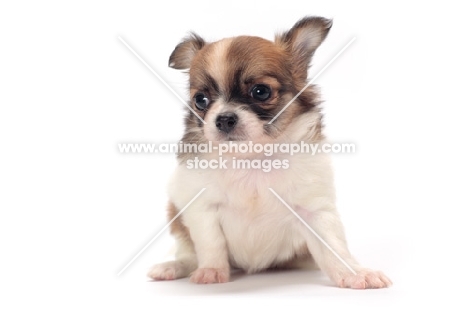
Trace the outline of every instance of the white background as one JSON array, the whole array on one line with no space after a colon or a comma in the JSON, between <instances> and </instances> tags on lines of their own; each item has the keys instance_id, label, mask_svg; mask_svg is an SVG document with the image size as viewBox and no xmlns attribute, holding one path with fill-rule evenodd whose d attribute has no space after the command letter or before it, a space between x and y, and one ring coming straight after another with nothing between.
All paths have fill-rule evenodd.
<instances>
[{"instance_id":1,"label":"white background","mask_svg":"<svg viewBox=\"0 0 468 311\"><path fill-rule=\"evenodd\" d=\"M398 3L310 1L233 1L226 3L199 0L185 3L173 0L163 5L155 1L103 2L13 2L0 4L0 270L1 304L8 310L45 307L50 310L88 309L93 310L152 310L183 305L222 309L261 299L262 306L300 306L310 309L389 309L430 306L463 309L467 275L466 237L467 115L467 20L463 8L448 1L436 3ZM183 106L117 38L121 36L182 96L186 96L186 76L167 67L169 55L180 39L192 30L209 40L246 33L273 39L273 33L290 28L303 15L320 15L334 19L334 27L313 60L312 77L353 37L357 40L316 82L322 88L327 136L333 141L354 142L359 147L356 154L334 156L338 202L352 252L364 265L385 271L395 283L387 290L357 291L335 288L321 273L297 271L234 276L232 283L197 287L185 280L164 283L148 282L145 275L150 266L169 257L173 241L165 231L119 278L116 273L165 225L166 182L176 163L172 155L124 155L117 153L118 142L176 142L182 135ZM172 295L190 295L190 299L178 299Z\"/></svg>"}]
</instances>

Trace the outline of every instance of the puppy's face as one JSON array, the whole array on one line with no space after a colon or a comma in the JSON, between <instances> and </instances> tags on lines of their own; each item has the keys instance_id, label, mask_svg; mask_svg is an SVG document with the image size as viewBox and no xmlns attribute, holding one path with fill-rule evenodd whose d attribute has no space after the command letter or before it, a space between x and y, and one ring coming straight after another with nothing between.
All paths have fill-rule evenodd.
<instances>
[{"instance_id":1,"label":"puppy's face","mask_svg":"<svg viewBox=\"0 0 468 311\"><path fill-rule=\"evenodd\" d=\"M243 141L268 142L275 141L297 117L315 108L317 103L316 96L312 88L309 88L296 98L294 98L307 84L307 70L313 53L325 38L331 26L331 21L318 17L303 18L289 31L276 37L274 42L257 37L243 36L225 39L212 43L207 43L195 34L187 38L176 47L169 60L169 66L178 69L189 69L190 83L190 104L192 108L205 123L190 112L186 120L186 132L183 140L189 142L222 141ZM269 123L293 98L294 100L274 121Z\"/></svg>"}]
</instances>

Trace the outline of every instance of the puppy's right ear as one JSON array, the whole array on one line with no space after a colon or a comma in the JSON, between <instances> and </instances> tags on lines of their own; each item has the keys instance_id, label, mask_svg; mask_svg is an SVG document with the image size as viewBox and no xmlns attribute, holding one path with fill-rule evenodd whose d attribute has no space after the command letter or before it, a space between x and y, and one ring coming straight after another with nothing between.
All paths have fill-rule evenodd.
<instances>
[{"instance_id":1,"label":"puppy's right ear","mask_svg":"<svg viewBox=\"0 0 468 311\"><path fill-rule=\"evenodd\" d=\"M169 59L169 67L176 69L189 69L193 58L199 50L200 50L207 44L201 37L194 33L192 33L187 37L180 43L176 47L172 53Z\"/></svg>"}]
</instances>

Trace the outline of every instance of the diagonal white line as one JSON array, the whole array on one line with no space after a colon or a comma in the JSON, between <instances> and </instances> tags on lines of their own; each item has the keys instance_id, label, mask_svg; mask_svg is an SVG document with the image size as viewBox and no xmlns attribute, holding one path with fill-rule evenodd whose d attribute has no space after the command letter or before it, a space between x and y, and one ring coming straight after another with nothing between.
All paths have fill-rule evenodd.
<instances>
[{"instance_id":1,"label":"diagonal white line","mask_svg":"<svg viewBox=\"0 0 468 311\"><path fill-rule=\"evenodd\" d=\"M329 246L329 244L318 235L315 230L310 227L293 209L271 188L267 188L291 211L311 232L312 232L324 246L326 246L338 260L342 262L344 266L350 270L354 275L357 275L357 273Z\"/></svg>"},{"instance_id":2,"label":"diagonal white line","mask_svg":"<svg viewBox=\"0 0 468 311\"><path fill-rule=\"evenodd\" d=\"M292 98L289 102L272 120L267 123L270 124L276 120L296 99L323 73L347 48L353 43L356 38L357 37L353 37L329 62L307 83L297 95Z\"/></svg>"},{"instance_id":3,"label":"diagonal white line","mask_svg":"<svg viewBox=\"0 0 468 311\"><path fill-rule=\"evenodd\" d=\"M207 123L189 106L185 100L181 98L179 94L172 88L161 78L159 74L157 74L153 68L149 66L149 65L140 55L136 53L132 47L121 37L119 35L119 40L140 60L158 79L158 80L178 98L192 113L205 124Z\"/></svg>"},{"instance_id":4,"label":"diagonal white line","mask_svg":"<svg viewBox=\"0 0 468 311\"><path fill-rule=\"evenodd\" d=\"M200 192L186 204L186 206L182 208L172 220L164 226L162 230L155 235L134 257L123 267L117 275L118 276L124 272L145 250L167 229L185 210L187 208L206 190L206 188L202 188Z\"/></svg>"}]
</instances>

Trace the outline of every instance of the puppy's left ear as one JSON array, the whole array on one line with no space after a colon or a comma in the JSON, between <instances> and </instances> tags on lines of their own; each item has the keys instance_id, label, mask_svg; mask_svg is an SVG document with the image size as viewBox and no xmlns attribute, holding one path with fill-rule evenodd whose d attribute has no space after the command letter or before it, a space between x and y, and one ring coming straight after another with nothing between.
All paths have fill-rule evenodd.
<instances>
[{"instance_id":1,"label":"puppy's left ear","mask_svg":"<svg viewBox=\"0 0 468 311\"><path fill-rule=\"evenodd\" d=\"M201 37L194 33L191 33L188 37L184 38L184 40L176 46L169 59L169 67L176 69L186 69L190 68L193 57L207 44Z\"/></svg>"},{"instance_id":2,"label":"puppy's left ear","mask_svg":"<svg viewBox=\"0 0 468 311\"><path fill-rule=\"evenodd\" d=\"M297 22L288 32L275 36L275 43L278 44L287 50L291 55L293 61L294 71L300 79L306 79L311 58L316 50L324 40L332 26L332 20L321 17L305 17Z\"/></svg>"}]
</instances>

